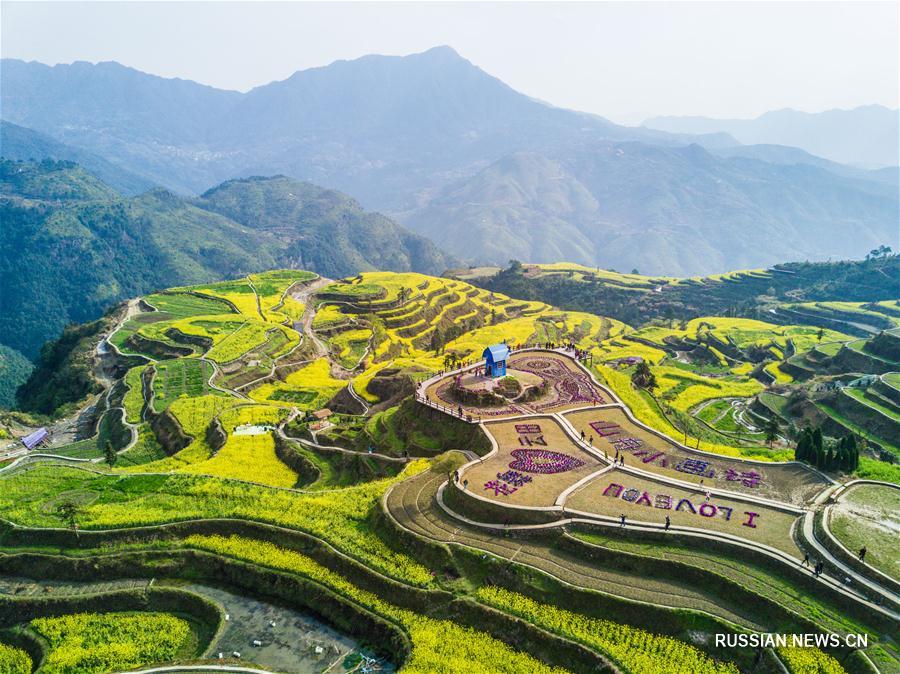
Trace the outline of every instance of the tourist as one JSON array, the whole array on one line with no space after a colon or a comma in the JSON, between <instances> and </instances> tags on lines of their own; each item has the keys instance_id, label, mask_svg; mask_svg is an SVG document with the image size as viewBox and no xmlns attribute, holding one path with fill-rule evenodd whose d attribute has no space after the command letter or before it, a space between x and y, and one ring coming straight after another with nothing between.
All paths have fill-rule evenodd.
<instances>
[{"instance_id":1,"label":"tourist","mask_svg":"<svg viewBox=\"0 0 900 674\"><path fill-rule=\"evenodd\" d=\"M805 552L804 558L802 564L801 562L801 566L810 566L810 557L809 552Z\"/></svg>"},{"instance_id":2,"label":"tourist","mask_svg":"<svg viewBox=\"0 0 900 674\"><path fill-rule=\"evenodd\" d=\"M670 527L670 517L666 515L665 520L664 530L668 531Z\"/></svg>"},{"instance_id":3,"label":"tourist","mask_svg":"<svg viewBox=\"0 0 900 674\"><path fill-rule=\"evenodd\" d=\"M620 465L622 466L626 465L624 463L624 453L620 458Z\"/></svg>"},{"instance_id":4,"label":"tourist","mask_svg":"<svg viewBox=\"0 0 900 674\"><path fill-rule=\"evenodd\" d=\"M619 456L619 451L617 448L615 456L615 461L618 462Z\"/></svg>"},{"instance_id":5,"label":"tourist","mask_svg":"<svg viewBox=\"0 0 900 674\"><path fill-rule=\"evenodd\" d=\"M814 571L814 575L817 579L820 575L824 567L824 563L820 560L815 566Z\"/></svg>"},{"instance_id":6,"label":"tourist","mask_svg":"<svg viewBox=\"0 0 900 674\"><path fill-rule=\"evenodd\" d=\"M865 558L867 551L866 547L862 547L859 552L859 560L863 562Z\"/></svg>"},{"instance_id":7,"label":"tourist","mask_svg":"<svg viewBox=\"0 0 900 674\"><path fill-rule=\"evenodd\" d=\"M586 435L584 430L582 429L580 433L582 443L585 439Z\"/></svg>"},{"instance_id":8,"label":"tourist","mask_svg":"<svg viewBox=\"0 0 900 674\"><path fill-rule=\"evenodd\" d=\"M464 491L465 490L467 490L468 484L468 479L464 479L463 482Z\"/></svg>"},{"instance_id":9,"label":"tourist","mask_svg":"<svg viewBox=\"0 0 900 674\"><path fill-rule=\"evenodd\" d=\"M460 471L456 470L454 472L454 482L457 483L459 482L459 472Z\"/></svg>"},{"instance_id":10,"label":"tourist","mask_svg":"<svg viewBox=\"0 0 900 674\"><path fill-rule=\"evenodd\" d=\"M591 435L589 439L589 443L592 448L593 445L593 436Z\"/></svg>"},{"instance_id":11,"label":"tourist","mask_svg":"<svg viewBox=\"0 0 900 674\"><path fill-rule=\"evenodd\" d=\"M625 514L620 514L620 526L625 528L626 524L626 518Z\"/></svg>"}]
</instances>

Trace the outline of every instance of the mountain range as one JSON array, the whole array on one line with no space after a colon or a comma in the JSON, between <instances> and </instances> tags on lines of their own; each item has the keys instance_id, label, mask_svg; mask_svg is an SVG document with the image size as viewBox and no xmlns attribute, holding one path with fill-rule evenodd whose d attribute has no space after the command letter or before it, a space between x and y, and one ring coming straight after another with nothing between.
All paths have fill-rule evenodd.
<instances>
[{"instance_id":1,"label":"mountain range","mask_svg":"<svg viewBox=\"0 0 900 674\"><path fill-rule=\"evenodd\" d=\"M649 119L643 123L645 127L676 133L697 134L726 133L745 145L773 145L792 146L834 162L870 168L897 167L900 148L900 110L877 105L868 105L849 110L832 110L816 113L811 113L788 109L772 111L751 119L714 119L700 116L688 117L661 116Z\"/></svg>"},{"instance_id":2,"label":"mountain range","mask_svg":"<svg viewBox=\"0 0 900 674\"><path fill-rule=\"evenodd\" d=\"M0 305L0 342L33 360L45 340L56 336L67 323L94 320L116 301L166 287L212 281L278 267L299 266L333 277L375 269L439 273L454 263L429 241L379 214L367 212L349 196L282 176L233 180L214 188L191 200L161 188L126 198L74 163L46 160L39 163L0 160Z\"/></svg>"},{"instance_id":3,"label":"mountain range","mask_svg":"<svg viewBox=\"0 0 900 674\"><path fill-rule=\"evenodd\" d=\"M233 178L281 174L347 192L363 204L436 241L449 254L471 262L505 262L512 257L536 262L566 259L592 265L675 275L692 275L798 259L861 256L881 244L897 246L898 199L896 170L871 171L834 163L795 148L741 145L728 133L687 134L617 125L599 116L562 109L522 95L444 46L406 57L370 56L303 71L244 93L220 90L185 80L163 79L114 63L49 65L5 59L2 63L3 156L27 160L28 147L58 143L51 156L78 161L131 195L144 181L184 195L203 194L210 186ZM14 130L19 139L15 145L6 140ZM91 156L66 156L65 149Z\"/></svg>"}]
</instances>

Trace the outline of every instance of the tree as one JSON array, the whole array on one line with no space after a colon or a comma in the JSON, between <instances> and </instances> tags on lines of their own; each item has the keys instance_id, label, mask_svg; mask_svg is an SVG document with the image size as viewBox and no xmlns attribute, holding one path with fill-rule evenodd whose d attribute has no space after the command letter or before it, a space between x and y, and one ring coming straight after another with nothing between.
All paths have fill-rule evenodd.
<instances>
[{"instance_id":1,"label":"tree","mask_svg":"<svg viewBox=\"0 0 900 674\"><path fill-rule=\"evenodd\" d=\"M812 446L814 458L814 465L818 468L823 469L825 462L824 439L821 428L817 427L812 432Z\"/></svg>"},{"instance_id":2,"label":"tree","mask_svg":"<svg viewBox=\"0 0 900 674\"><path fill-rule=\"evenodd\" d=\"M59 504L56 510L57 516L65 522L72 530L77 532L77 517L81 514L81 509L79 505L73 501L67 500Z\"/></svg>"},{"instance_id":3,"label":"tree","mask_svg":"<svg viewBox=\"0 0 900 674\"><path fill-rule=\"evenodd\" d=\"M795 450L795 459L801 461L810 462L812 449L812 432L810 428L806 427L801 431Z\"/></svg>"},{"instance_id":4,"label":"tree","mask_svg":"<svg viewBox=\"0 0 900 674\"><path fill-rule=\"evenodd\" d=\"M632 384L637 387L645 389L651 392L658 386L655 377L648 364L645 360L641 360L637 365L632 376Z\"/></svg>"},{"instance_id":5,"label":"tree","mask_svg":"<svg viewBox=\"0 0 900 674\"><path fill-rule=\"evenodd\" d=\"M109 467L113 467L116 463L118 456L110 441L108 439L105 444L104 451L105 460Z\"/></svg>"},{"instance_id":6,"label":"tree","mask_svg":"<svg viewBox=\"0 0 900 674\"><path fill-rule=\"evenodd\" d=\"M437 327L433 330L430 342L430 348L437 354L442 344L442 336L440 331Z\"/></svg>"},{"instance_id":7,"label":"tree","mask_svg":"<svg viewBox=\"0 0 900 674\"><path fill-rule=\"evenodd\" d=\"M847 459L847 466L846 471L851 472L857 470L859 466L859 449L857 444L856 435L850 434L843 439L846 441Z\"/></svg>"},{"instance_id":8,"label":"tree","mask_svg":"<svg viewBox=\"0 0 900 674\"><path fill-rule=\"evenodd\" d=\"M773 416L768 419L764 427L765 437L767 444L771 448L772 444L778 437L780 426L777 417Z\"/></svg>"}]
</instances>

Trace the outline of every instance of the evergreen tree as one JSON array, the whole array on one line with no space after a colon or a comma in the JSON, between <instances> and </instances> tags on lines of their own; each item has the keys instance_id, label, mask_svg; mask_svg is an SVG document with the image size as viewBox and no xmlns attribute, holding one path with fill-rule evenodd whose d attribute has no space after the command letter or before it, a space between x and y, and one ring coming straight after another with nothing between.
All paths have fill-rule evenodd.
<instances>
[{"instance_id":1,"label":"evergreen tree","mask_svg":"<svg viewBox=\"0 0 900 674\"><path fill-rule=\"evenodd\" d=\"M823 453L824 442L824 438L820 427L816 427L812 432L811 437L813 449L817 456Z\"/></svg>"},{"instance_id":2,"label":"evergreen tree","mask_svg":"<svg viewBox=\"0 0 900 674\"><path fill-rule=\"evenodd\" d=\"M849 463L848 456L848 452L846 438L841 438L838 443L835 452L834 463L834 467L836 470L847 471Z\"/></svg>"},{"instance_id":3,"label":"evergreen tree","mask_svg":"<svg viewBox=\"0 0 900 674\"><path fill-rule=\"evenodd\" d=\"M773 442L778 438L778 434L780 429L777 417L773 416L767 420L764 428L766 441L770 448Z\"/></svg>"},{"instance_id":4,"label":"evergreen tree","mask_svg":"<svg viewBox=\"0 0 900 674\"><path fill-rule=\"evenodd\" d=\"M859 465L859 451L855 435L851 434L845 438L848 457L847 470L849 472L855 471Z\"/></svg>"},{"instance_id":5,"label":"evergreen tree","mask_svg":"<svg viewBox=\"0 0 900 674\"><path fill-rule=\"evenodd\" d=\"M812 442L810 429L807 427L801 431L795 450L795 459L799 461L804 461L809 462Z\"/></svg>"},{"instance_id":6,"label":"evergreen tree","mask_svg":"<svg viewBox=\"0 0 900 674\"><path fill-rule=\"evenodd\" d=\"M108 439L105 444L104 450L104 454L106 462L110 467L114 466L117 460L118 456L110 441Z\"/></svg>"}]
</instances>

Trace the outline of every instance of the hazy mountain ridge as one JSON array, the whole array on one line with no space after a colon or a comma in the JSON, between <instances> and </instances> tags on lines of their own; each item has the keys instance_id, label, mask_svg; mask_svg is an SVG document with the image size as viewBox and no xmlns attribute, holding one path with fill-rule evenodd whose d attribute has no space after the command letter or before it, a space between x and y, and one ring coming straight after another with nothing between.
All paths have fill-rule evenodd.
<instances>
[{"instance_id":1,"label":"hazy mountain ridge","mask_svg":"<svg viewBox=\"0 0 900 674\"><path fill-rule=\"evenodd\" d=\"M817 156L841 163L872 168L898 165L900 138L900 110L887 108L879 105L868 105L849 110L832 110L816 113L811 113L788 109L768 112L754 119L716 119L699 116L674 117L662 116L645 120L644 126L674 133L728 133L745 145L771 144L797 147Z\"/></svg>"},{"instance_id":2,"label":"hazy mountain ridge","mask_svg":"<svg viewBox=\"0 0 900 674\"><path fill-rule=\"evenodd\" d=\"M242 94L180 80L165 80L115 64L54 66L3 61L3 111L10 120L94 153L171 189L196 194L232 177L283 174L339 189L417 231L430 235L462 259L505 263L512 256L533 260L569 259L602 266L691 275L770 264L788 257L860 256L879 244L897 245L898 198L890 172L869 172L836 164L791 148L741 148L725 133L697 137L619 126L598 116L556 108L516 92L444 46L406 57L370 56L303 71ZM688 145L699 139L716 157ZM612 160L630 142L625 161ZM835 190L847 198L834 200Z\"/></svg>"},{"instance_id":3,"label":"hazy mountain ridge","mask_svg":"<svg viewBox=\"0 0 900 674\"><path fill-rule=\"evenodd\" d=\"M45 134L0 119L0 156L7 159L27 161L39 161L45 159L71 161L79 164L106 184L127 196L131 196L147 191L155 186L154 182L119 166L94 153L62 143Z\"/></svg>"},{"instance_id":4,"label":"hazy mountain ridge","mask_svg":"<svg viewBox=\"0 0 900 674\"><path fill-rule=\"evenodd\" d=\"M551 157L524 152L500 160L473 177L451 187L417 215L421 230L449 251L477 262L495 262L513 258L541 262L567 260L627 271L635 267L646 273L691 275L698 269L719 272L731 269L772 265L786 259L862 256L873 247L895 239L898 207L892 185L848 178L808 165L775 165L754 159L718 157L697 146L661 148L638 143L605 143ZM766 212L766 206L774 202L784 204L776 218Z\"/></svg>"},{"instance_id":5,"label":"hazy mountain ridge","mask_svg":"<svg viewBox=\"0 0 900 674\"><path fill-rule=\"evenodd\" d=\"M0 164L0 217L4 223L0 236L0 334L3 343L33 358L45 340L56 335L66 323L92 320L117 301L159 288L217 280L286 265L300 258L306 267L334 277L374 268L442 272L450 263L431 243L379 215L366 212L348 196L282 177L232 182L193 202L160 188L132 198L123 197L73 163L44 161L39 164L3 160ZM279 193L303 193L305 207L297 212L278 212ZM240 223L212 209L228 212L227 194L243 203ZM265 198L252 202L252 192ZM254 227L244 224L256 221L265 225Z\"/></svg>"}]
</instances>

